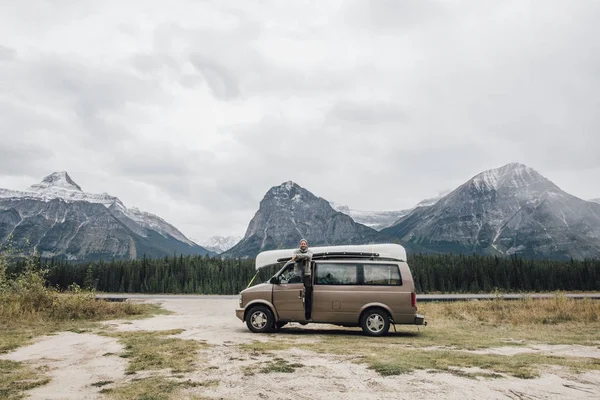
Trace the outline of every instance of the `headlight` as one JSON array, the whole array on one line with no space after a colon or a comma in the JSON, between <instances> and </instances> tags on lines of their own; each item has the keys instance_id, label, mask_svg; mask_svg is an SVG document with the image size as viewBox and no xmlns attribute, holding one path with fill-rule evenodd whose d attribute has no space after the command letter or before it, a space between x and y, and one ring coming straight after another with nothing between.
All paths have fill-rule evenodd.
<instances>
[{"instance_id":1,"label":"headlight","mask_svg":"<svg viewBox=\"0 0 600 400\"><path fill-rule=\"evenodd\" d=\"M240 294L239 297L239 306L241 309L242 305L242 294Z\"/></svg>"}]
</instances>

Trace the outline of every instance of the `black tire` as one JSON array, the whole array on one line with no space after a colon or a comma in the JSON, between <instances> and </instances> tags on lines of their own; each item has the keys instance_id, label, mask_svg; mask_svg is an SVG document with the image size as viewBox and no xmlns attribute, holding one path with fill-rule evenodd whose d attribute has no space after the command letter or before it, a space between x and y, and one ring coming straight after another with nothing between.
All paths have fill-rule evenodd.
<instances>
[{"instance_id":1,"label":"black tire","mask_svg":"<svg viewBox=\"0 0 600 400\"><path fill-rule=\"evenodd\" d=\"M278 330L280 329L287 324L287 322L283 322L280 321L276 322L276 329Z\"/></svg>"},{"instance_id":2,"label":"black tire","mask_svg":"<svg viewBox=\"0 0 600 400\"><path fill-rule=\"evenodd\" d=\"M390 326L390 318L388 312L380 308L372 308L367 310L361 315L360 324L363 331L366 335L373 336L383 336L387 334L389 330Z\"/></svg>"},{"instance_id":3,"label":"black tire","mask_svg":"<svg viewBox=\"0 0 600 400\"><path fill-rule=\"evenodd\" d=\"M245 321L247 326L249 330L255 333L269 333L274 331L275 323L273 314L269 308L265 306L254 306L247 312Z\"/></svg>"}]
</instances>

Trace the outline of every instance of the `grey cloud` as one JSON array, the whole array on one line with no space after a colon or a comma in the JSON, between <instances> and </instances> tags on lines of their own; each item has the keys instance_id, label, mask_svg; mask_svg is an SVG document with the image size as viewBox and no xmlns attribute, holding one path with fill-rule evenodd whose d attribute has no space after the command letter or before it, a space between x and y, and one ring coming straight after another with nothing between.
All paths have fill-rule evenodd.
<instances>
[{"instance_id":1,"label":"grey cloud","mask_svg":"<svg viewBox=\"0 0 600 400\"><path fill-rule=\"evenodd\" d=\"M149 79L156 79L166 75L169 76L172 82L176 82L184 87L193 88L199 86L204 80L202 74L198 72L194 73L184 72L179 61L173 57L166 54L159 53L155 54L147 53L134 55L130 60L134 68L143 74L152 77Z\"/></svg>"},{"instance_id":2,"label":"grey cloud","mask_svg":"<svg viewBox=\"0 0 600 400\"><path fill-rule=\"evenodd\" d=\"M346 90L349 86L356 85L357 76L367 76L376 72L370 65L357 65L353 71L332 69L304 70L300 68L278 65L270 61L277 54L264 54L256 44L264 33L262 23L242 20L239 25L231 30L217 33L203 29L191 29L172 24L158 28L154 35L158 48L162 52L173 52L174 43L181 42L189 43L192 50L187 59L183 58L180 62L190 61L204 78L216 98L223 100L230 100L240 98L247 99L253 96L269 95L284 96L311 96ZM180 81L186 86L199 84L199 78L187 76ZM231 10L231 14L240 19L248 16L239 11ZM308 34L314 35L314 31Z\"/></svg>"},{"instance_id":3,"label":"grey cloud","mask_svg":"<svg viewBox=\"0 0 600 400\"><path fill-rule=\"evenodd\" d=\"M9 61L15 59L17 55L17 51L15 49L1 45L0 46L0 62L5 61Z\"/></svg>"},{"instance_id":4,"label":"grey cloud","mask_svg":"<svg viewBox=\"0 0 600 400\"><path fill-rule=\"evenodd\" d=\"M171 57L167 55L163 54L152 54L145 53L141 54L135 54L132 58L132 63L135 68L142 72L156 72L165 67L170 68L177 69L178 65L176 61Z\"/></svg>"},{"instance_id":5,"label":"grey cloud","mask_svg":"<svg viewBox=\"0 0 600 400\"><path fill-rule=\"evenodd\" d=\"M107 60L81 43L81 56L59 55L64 42L40 41L37 57L35 39L27 47L33 49L25 62L18 39L3 44L17 49L19 57L0 65L0 78L5 86L0 94L0 135L8 147L37 141L42 152L30 155L9 149L2 154L13 169L44 176L63 160L74 159L67 167L89 172L88 182L97 182L100 188L161 216L193 236L242 233L266 190L290 179L323 197L360 209L402 209L459 184L484 169L515 161L527 163L574 194L587 198L599 197L594 185L600 166L600 141L598 137L600 96L600 53L594 51L600 36L599 9L597 2L509 2L473 4L429 1L346 2L340 9L326 2L318 8L266 7L240 2L194 3L194 7L210 7L222 17L222 26L202 19L187 19L149 3L146 26L116 20L118 38L126 37L125 46L114 46L115 55ZM45 28L66 25L58 9L53 21L40 21ZM113 11L100 14L110 32ZM19 168L19 157L35 158L34 162ZM194 89L205 83L213 95ZM198 134L189 134L187 118ZM69 17L76 24L82 10ZM54 140L45 139L49 132L57 136ZM156 126L164 127L163 137L157 131Z\"/></svg>"},{"instance_id":6,"label":"grey cloud","mask_svg":"<svg viewBox=\"0 0 600 400\"><path fill-rule=\"evenodd\" d=\"M13 143L4 141L0 147L0 169L7 175L21 175L25 174L35 176L44 172L44 168L47 164L46 160L52 157L52 152L48 149L33 143Z\"/></svg>"},{"instance_id":7,"label":"grey cloud","mask_svg":"<svg viewBox=\"0 0 600 400\"><path fill-rule=\"evenodd\" d=\"M404 111L397 105L391 103L379 102L365 102L361 103L352 101L340 101L329 112L327 118L330 122L343 121L353 123L372 125L375 124L400 123L406 122L407 117Z\"/></svg>"},{"instance_id":8,"label":"grey cloud","mask_svg":"<svg viewBox=\"0 0 600 400\"><path fill-rule=\"evenodd\" d=\"M23 62L18 69L8 72L9 80L9 89L30 99L25 105L18 106L30 108L30 118L49 118L36 114L35 109L54 110L53 115L61 114L71 119L70 124L77 124L77 133L71 137L75 140L80 140L82 144L90 146L107 145L115 146L130 136L129 127L118 121L106 117L111 113L119 113L129 104L145 105L156 95L168 100L168 94L162 93L160 88L153 81L145 81L136 76L124 71L105 69L57 56L46 56L27 63ZM45 127L50 128L52 124Z\"/></svg>"},{"instance_id":9,"label":"grey cloud","mask_svg":"<svg viewBox=\"0 0 600 400\"><path fill-rule=\"evenodd\" d=\"M198 54L192 54L190 60L195 67L202 73L215 97L221 100L231 100L239 96L240 92L236 77L224 67L202 55Z\"/></svg>"},{"instance_id":10,"label":"grey cloud","mask_svg":"<svg viewBox=\"0 0 600 400\"><path fill-rule=\"evenodd\" d=\"M447 2L432 0L410 0L406 1L384 0L371 0L367 2L352 2L345 4L342 8L344 19L351 22L356 26L364 27L370 31L405 31L409 29L421 26L428 23L432 23L442 18L449 13L452 3L448 4ZM469 6L477 6L473 4Z\"/></svg>"}]
</instances>

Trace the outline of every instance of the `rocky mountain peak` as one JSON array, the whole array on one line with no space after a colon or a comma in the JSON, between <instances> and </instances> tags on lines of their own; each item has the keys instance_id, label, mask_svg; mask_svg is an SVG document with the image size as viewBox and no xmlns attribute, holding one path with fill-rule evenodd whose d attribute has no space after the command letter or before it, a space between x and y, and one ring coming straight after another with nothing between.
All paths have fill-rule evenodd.
<instances>
[{"instance_id":1,"label":"rocky mountain peak","mask_svg":"<svg viewBox=\"0 0 600 400\"><path fill-rule=\"evenodd\" d=\"M512 190L529 190L533 189L537 191L560 191L560 189L550 181L532 168L520 163L510 163L501 167L484 171L472 178L469 184L476 189L483 192L496 191L505 189Z\"/></svg>"},{"instance_id":2,"label":"rocky mountain peak","mask_svg":"<svg viewBox=\"0 0 600 400\"><path fill-rule=\"evenodd\" d=\"M63 257L72 260L115 258L137 258L144 255L159 257L175 254L206 254L210 252L188 239L172 225L156 215L133 208L129 209L116 197L105 194L94 194L83 192L80 186L76 184L65 170L47 175L41 183L33 185L26 191L0 189L0 246L10 237L14 240L14 244L26 254L35 248L44 257Z\"/></svg>"},{"instance_id":3,"label":"rocky mountain peak","mask_svg":"<svg viewBox=\"0 0 600 400\"><path fill-rule=\"evenodd\" d=\"M300 206L304 206L309 203L318 202L327 202L324 200L319 198L301 186L291 181L287 181L278 186L272 187L265 195L261 203L261 207L287 207L285 208Z\"/></svg>"},{"instance_id":4,"label":"rocky mountain peak","mask_svg":"<svg viewBox=\"0 0 600 400\"><path fill-rule=\"evenodd\" d=\"M287 181L278 186L272 187L267 193L265 197L278 197L284 199L290 199L299 192L305 191L301 186L291 181Z\"/></svg>"},{"instance_id":5,"label":"rocky mountain peak","mask_svg":"<svg viewBox=\"0 0 600 400\"><path fill-rule=\"evenodd\" d=\"M480 253L509 255L517 254L529 257L546 257L564 259L573 258L597 257L600 253L600 211L596 205L570 195L533 169L522 164L512 163L502 167L482 172L431 206L418 208L389 228L384 229L382 233L394 236L408 246L413 245L418 251Z\"/></svg>"},{"instance_id":6,"label":"rocky mountain peak","mask_svg":"<svg viewBox=\"0 0 600 400\"><path fill-rule=\"evenodd\" d=\"M261 202L258 210L250 222L244 238L231 249L223 253L223 257L253 257L261 251L279 248L289 248L297 246L300 239L305 238L314 246L318 245L371 243L383 240L377 231L366 226L354 222L351 217L333 209L328 201L315 195L292 181L288 181L269 189Z\"/></svg>"},{"instance_id":7,"label":"rocky mountain peak","mask_svg":"<svg viewBox=\"0 0 600 400\"><path fill-rule=\"evenodd\" d=\"M50 189L61 189L81 192L82 190L80 186L75 183L66 171L62 171L58 172L55 172L47 176L43 179L41 183L32 185L29 189L31 191L42 191Z\"/></svg>"}]
</instances>

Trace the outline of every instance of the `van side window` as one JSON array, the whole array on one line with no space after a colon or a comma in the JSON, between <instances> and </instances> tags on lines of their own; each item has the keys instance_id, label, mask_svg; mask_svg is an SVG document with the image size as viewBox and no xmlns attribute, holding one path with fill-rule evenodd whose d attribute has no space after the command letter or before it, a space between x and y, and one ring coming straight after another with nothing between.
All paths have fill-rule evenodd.
<instances>
[{"instance_id":1,"label":"van side window","mask_svg":"<svg viewBox=\"0 0 600 400\"><path fill-rule=\"evenodd\" d=\"M364 272L364 285L375 285L398 286L402 285L401 275L400 277L399 269L397 265L372 264L363 264Z\"/></svg>"},{"instance_id":2,"label":"van side window","mask_svg":"<svg viewBox=\"0 0 600 400\"><path fill-rule=\"evenodd\" d=\"M315 284L320 285L357 285L358 283L357 271L358 269L356 264L324 263L319 263L317 267Z\"/></svg>"}]
</instances>

